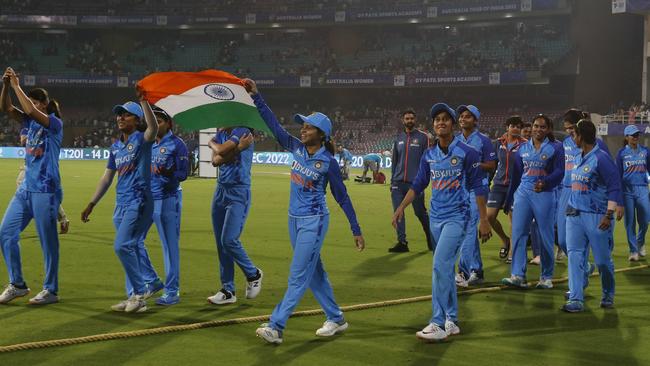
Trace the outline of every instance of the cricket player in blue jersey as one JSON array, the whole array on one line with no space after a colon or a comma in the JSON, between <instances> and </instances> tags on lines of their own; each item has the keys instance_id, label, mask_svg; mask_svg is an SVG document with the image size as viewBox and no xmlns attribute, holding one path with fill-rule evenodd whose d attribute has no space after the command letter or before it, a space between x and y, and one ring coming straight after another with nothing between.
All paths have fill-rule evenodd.
<instances>
[{"instance_id":1,"label":"cricket player in blue jersey","mask_svg":"<svg viewBox=\"0 0 650 366\"><path fill-rule=\"evenodd\" d=\"M639 144L640 130L634 125L629 125L624 128L625 145L617 154L616 162L619 174L622 180L625 214L625 225L630 252L629 261L638 261L640 257L646 257L645 237L650 219L650 203L648 185L648 167L650 167L650 152L648 148ZM636 232L635 217L639 227L638 233Z\"/></svg>"},{"instance_id":2,"label":"cricket player in blue jersey","mask_svg":"<svg viewBox=\"0 0 650 366\"><path fill-rule=\"evenodd\" d=\"M145 299L162 286L158 285L160 281L152 268L142 268L151 263L143 245L143 239L152 222L154 205L151 189L151 176L152 146L158 132L158 125L151 107L141 94L139 94L140 104L129 102L113 107L121 137L110 148L109 158L106 169L91 200L80 216L83 222L88 222L90 214L111 185L116 172L119 176L116 188L116 203L113 220L116 231L114 249L126 273L128 299L112 306L113 311L142 312L147 310ZM148 287L145 277L154 279L154 289ZM146 130L141 123L143 119L146 123Z\"/></svg>"},{"instance_id":3,"label":"cricket player in blue jersey","mask_svg":"<svg viewBox=\"0 0 650 366\"><path fill-rule=\"evenodd\" d=\"M575 157L580 155L581 151L575 140L575 127L579 120L588 117L583 111L576 109L570 109L563 115L563 125L565 132L569 135L563 141L563 145L565 156L565 173L562 182L562 187L558 201L557 214L558 242L561 252L558 250L558 258L561 259L567 251L566 246L566 209L571 190L571 171L573 170ZM607 146L601 139L597 138L596 141L600 149L609 154L609 150Z\"/></svg>"},{"instance_id":4,"label":"cricket player in blue jersey","mask_svg":"<svg viewBox=\"0 0 650 366\"><path fill-rule=\"evenodd\" d=\"M479 154L480 168L479 172L482 176L482 182L486 191L489 191L488 174L496 169L497 162L497 158L493 143L490 138L480 132L477 126L480 116L480 112L476 106L472 105L460 105L456 110L461 131L456 137L461 141L474 148ZM466 237L461 247L458 268L458 273L455 278L457 286L466 287L482 283L484 279L483 266L477 233L479 217L474 192L470 190L470 221Z\"/></svg>"},{"instance_id":5,"label":"cricket player in blue jersey","mask_svg":"<svg viewBox=\"0 0 650 366\"><path fill-rule=\"evenodd\" d=\"M487 219L486 208L487 189L483 181L484 176L480 169L481 160L477 151L453 135L453 126L456 122L456 112L445 103L436 103L429 112L433 122L433 128L438 140L436 144L428 149L422 157L417 175L408 193L393 215L392 223L395 228L398 222L403 219L405 208L431 183L432 191L429 215L431 231L437 244L433 258L432 283L432 316L427 326L415 334L419 338L428 342L441 341L451 335L459 334L457 296L454 278L454 270L460 248L468 230L471 211L469 200L471 190L475 192L475 198L479 213L479 235L484 242L491 236L490 225Z\"/></svg>"},{"instance_id":6,"label":"cricket player in blue jersey","mask_svg":"<svg viewBox=\"0 0 650 366\"><path fill-rule=\"evenodd\" d=\"M541 254L541 275L536 287L542 289L549 289L553 287L552 279L554 268L554 251L555 189L560 183L564 174L564 153L561 145L556 143L552 133L553 129L552 121L546 115L537 115L533 122L532 139L520 147L518 153L515 157L512 182L508 196L508 202L514 200L512 226L512 264L510 277L502 279L502 283L512 287L527 288L526 273L527 260L526 255L526 246L533 218L537 222L539 233L542 241Z\"/></svg>"},{"instance_id":7,"label":"cricket player in blue jersey","mask_svg":"<svg viewBox=\"0 0 650 366\"><path fill-rule=\"evenodd\" d=\"M623 215L623 195L621 187L621 178L611 156L600 148L596 142L596 128L590 120L583 119L575 126L575 143L582 151L573 159L574 167L571 173L571 191L567 207L566 237L568 253L569 279L569 299L562 309L567 312L579 312L584 310L585 266L586 261L584 257L588 255L590 247L601 278L602 289L601 308L613 308L615 291L614 268L611 254L613 247L614 211L619 221Z\"/></svg>"},{"instance_id":8,"label":"cricket player in blue jersey","mask_svg":"<svg viewBox=\"0 0 650 366\"><path fill-rule=\"evenodd\" d=\"M337 151L335 155L335 159L337 159L340 167L343 180L349 180L349 169L352 162L353 157L349 150L343 147L340 143L337 147Z\"/></svg>"},{"instance_id":9,"label":"cricket player in blue jersey","mask_svg":"<svg viewBox=\"0 0 650 366\"><path fill-rule=\"evenodd\" d=\"M382 160L381 155L377 153L370 153L363 156L363 171L361 176L357 176L355 181L363 183L369 182L371 178L366 178L368 170L371 170L373 175L373 180L375 180L380 169Z\"/></svg>"},{"instance_id":10,"label":"cricket player in blue jersey","mask_svg":"<svg viewBox=\"0 0 650 366\"><path fill-rule=\"evenodd\" d=\"M566 211L571 189L571 173L573 169L576 156L580 155L581 151L575 140L575 129L578 121L584 118L588 118L588 114L578 109L569 109L563 116L563 125L565 132L569 135L563 141L563 145L565 157L565 171L560 190L558 200L556 218L558 245L556 260L561 261L565 256L567 252L566 243ZM587 248L587 253L584 257L585 262L584 266L585 270L585 284L589 282L589 277L596 268L588 262L589 258L588 252L589 248ZM609 150L606 144L600 138L596 138L596 143L601 150L609 154ZM569 291L564 295L569 296Z\"/></svg>"},{"instance_id":11,"label":"cricket player in blue jersey","mask_svg":"<svg viewBox=\"0 0 650 366\"><path fill-rule=\"evenodd\" d=\"M22 89L17 75L11 67L4 71L2 89L0 97L0 110L8 114L10 118L23 124L28 129L25 147L25 177L8 206L0 226L0 243L9 276L9 283L0 296L0 303L6 303L16 298L27 295L30 291L23 277L20 252L19 235L34 218L44 257L45 271L43 290L29 300L30 304L41 305L59 302L58 287L59 243L57 228L57 212L62 199L62 191L59 170L59 155L63 134L63 127L58 103L50 99L45 89L34 89L26 94ZM10 87L15 92L21 108L13 106L9 94Z\"/></svg>"},{"instance_id":12,"label":"cricket player in blue jersey","mask_svg":"<svg viewBox=\"0 0 650 366\"><path fill-rule=\"evenodd\" d=\"M256 298L261 291L263 272L255 266L244 249L240 239L251 205L251 169L253 153L252 134L248 128L237 127L220 129L215 137L208 143L213 152L213 165L219 167L219 175L212 206L212 223L218 251L222 288L214 295L207 298L208 302L217 305L222 305L236 302L234 278L234 263L238 265L246 277L247 282L245 294L248 299Z\"/></svg>"},{"instance_id":13,"label":"cricket player in blue jersey","mask_svg":"<svg viewBox=\"0 0 650 366\"><path fill-rule=\"evenodd\" d=\"M57 220L59 223L60 229L59 234L67 234L69 230L70 223L64 210L62 205L60 204L58 209ZM19 132L20 136L20 146L24 146L26 145L29 129L27 123L23 122L23 126ZM20 167L16 181L17 189L19 189L23 182L25 177L25 171L26 167L24 163Z\"/></svg>"},{"instance_id":14,"label":"cricket player in blue jersey","mask_svg":"<svg viewBox=\"0 0 650 366\"><path fill-rule=\"evenodd\" d=\"M334 158L334 145L330 138L332 131L331 121L324 114L316 112L308 116L297 114L293 120L302 125L300 139L290 135L280 125L277 119L258 92L256 85L251 79L245 79L244 83L264 121L282 147L293 154L293 160L291 171L291 186L289 208L289 235L294 252L289 275L288 288L281 302L275 307L268 324L263 324L256 330L256 334L267 342L277 344L282 343L282 336L287 320L307 289L311 289L314 296L324 310L327 318L322 327L315 332L317 336L328 337L344 331L349 327L342 312L334 298L333 291L322 263L320 253L329 223L329 213L325 196L328 183L335 199L344 211L349 222L356 247L360 251L364 249L365 243L353 206L341 177L337 162Z\"/></svg>"},{"instance_id":15,"label":"cricket player in blue jersey","mask_svg":"<svg viewBox=\"0 0 650 366\"><path fill-rule=\"evenodd\" d=\"M164 285L164 294L156 300L156 304L165 306L175 304L180 301L179 292L180 257L179 246L182 205L182 190L179 183L186 180L189 170L188 152L185 143L172 132L173 124L172 118L162 109L154 107L153 110L158 128L157 136L152 149L151 172L151 189L153 200L153 221L156 225L162 246L166 277ZM145 253L141 258L148 258Z\"/></svg>"}]
</instances>

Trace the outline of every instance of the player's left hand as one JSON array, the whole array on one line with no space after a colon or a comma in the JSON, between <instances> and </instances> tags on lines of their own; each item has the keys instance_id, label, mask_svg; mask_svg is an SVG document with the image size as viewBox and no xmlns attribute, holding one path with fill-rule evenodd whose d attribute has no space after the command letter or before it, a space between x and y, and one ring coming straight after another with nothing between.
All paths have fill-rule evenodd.
<instances>
[{"instance_id":1,"label":"player's left hand","mask_svg":"<svg viewBox=\"0 0 650 366\"><path fill-rule=\"evenodd\" d=\"M623 218L624 214L624 207L622 206L617 206L616 209L616 221L620 221Z\"/></svg>"},{"instance_id":2,"label":"player's left hand","mask_svg":"<svg viewBox=\"0 0 650 366\"><path fill-rule=\"evenodd\" d=\"M254 142L254 138L252 133L246 133L240 140L238 146L238 150L242 151L246 149Z\"/></svg>"},{"instance_id":3,"label":"player's left hand","mask_svg":"<svg viewBox=\"0 0 650 366\"><path fill-rule=\"evenodd\" d=\"M482 243L484 243L491 238L492 234L491 229L491 227L488 220L486 219L481 219L479 223L479 236L480 238Z\"/></svg>"},{"instance_id":4,"label":"player's left hand","mask_svg":"<svg viewBox=\"0 0 650 366\"><path fill-rule=\"evenodd\" d=\"M360 236L354 236L355 245L358 251L363 251L365 247L365 240L362 235L358 235Z\"/></svg>"}]
</instances>

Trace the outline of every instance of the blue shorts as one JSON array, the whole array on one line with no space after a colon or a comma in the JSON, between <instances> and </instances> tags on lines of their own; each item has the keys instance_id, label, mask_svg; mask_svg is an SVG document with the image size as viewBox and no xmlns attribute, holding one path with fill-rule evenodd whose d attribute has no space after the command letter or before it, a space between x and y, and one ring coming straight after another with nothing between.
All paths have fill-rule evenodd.
<instances>
[{"instance_id":1,"label":"blue shorts","mask_svg":"<svg viewBox=\"0 0 650 366\"><path fill-rule=\"evenodd\" d=\"M487 203L487 207L499 209L502 209L506 200L507 196L508 187L504 186L498 186L496 185L491 187L488 197Z\"/></svg>"}]
</instances>

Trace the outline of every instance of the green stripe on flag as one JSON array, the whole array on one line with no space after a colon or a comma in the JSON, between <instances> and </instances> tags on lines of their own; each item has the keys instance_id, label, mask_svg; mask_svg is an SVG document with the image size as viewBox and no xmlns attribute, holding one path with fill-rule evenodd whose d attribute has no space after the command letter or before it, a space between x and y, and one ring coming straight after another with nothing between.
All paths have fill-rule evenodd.
<instances>
[{"instance_id":1,"label":"green stripe on flag","mask_svg":"<svg viewBox=\"0 0 650 366\"><path fill-rule=\"evenodd\" d=\"M263 131L272 137L272 134L261 117L256 107L237 102L223 102L207 104L184 111L175 115L173 119L176 124L187 130L198 130L210 128L231 127L244 126Z\"/></svg>"}]
</instances>

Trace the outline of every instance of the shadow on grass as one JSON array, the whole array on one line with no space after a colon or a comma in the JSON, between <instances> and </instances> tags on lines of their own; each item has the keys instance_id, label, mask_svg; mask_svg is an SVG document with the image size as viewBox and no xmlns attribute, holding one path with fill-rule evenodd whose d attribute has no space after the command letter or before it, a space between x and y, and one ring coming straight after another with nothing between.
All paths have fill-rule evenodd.
<instances>
[{"instance_id":1,"label":"shadow on grass","mask_svg":"<svg viewBox=\"0 0 650 366\"><path fill-rule=\"evenodd\" d=\"M389 254L368 259L357 265L354 269L357 278L381 277L385 277L387 272L397 274L408 268L409 263L425 255L431 257L430 251L424 251L422 252L416 252Z\"/></svg>"}]
</instances>

